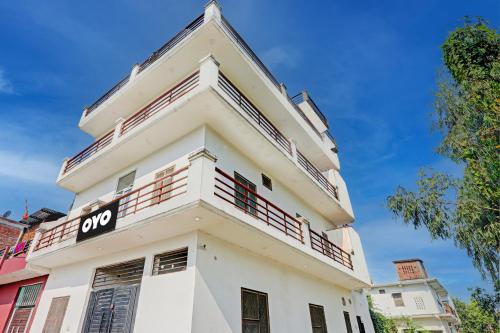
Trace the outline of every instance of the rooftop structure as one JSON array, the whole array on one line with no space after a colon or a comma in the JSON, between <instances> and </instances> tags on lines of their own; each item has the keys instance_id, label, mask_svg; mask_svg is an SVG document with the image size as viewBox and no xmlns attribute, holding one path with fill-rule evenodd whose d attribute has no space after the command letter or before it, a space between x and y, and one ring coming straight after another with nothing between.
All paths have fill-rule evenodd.
<instances>
[{"instance_id":1,"label":"rooftop structure","mask_svg":"<svg viewBox=\"0 0 500 333\"><path fill-rule=\"evenodd\" d=\"M459 319L455 311L453 302L444 286L435 278L428 278L422 259L406 259L394 261L395 266L399 279L397 282L374 285L368 292L373 302L374 308L389 317L396 319L401 332L405 332L406 326L404 318L409 318L413 320L417 326L433 333L458 333L457 326Z\"/></svg>"}]
</instances>

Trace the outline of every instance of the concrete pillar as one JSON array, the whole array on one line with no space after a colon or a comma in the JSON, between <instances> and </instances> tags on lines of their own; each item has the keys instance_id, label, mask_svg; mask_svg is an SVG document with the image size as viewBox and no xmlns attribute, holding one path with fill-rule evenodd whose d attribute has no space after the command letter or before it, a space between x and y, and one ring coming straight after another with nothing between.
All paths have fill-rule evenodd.
<instances>
[{"instance_id":1,"label":"concrete pillar","mask_svg":"<svg viewBox=\"0 0 500 333\"><path fill-rule=\"evenodd\" d=\"M119 138L121 134L122 124L123 126L124 119L120 117L121 118L116 119L115 122L115 129L113 135L112 142L115 143Z\"/></svg>"},{"instance_id":2,"label":"concrete pillar","mask_svg":"<svg viewBox=\"0 0 500 333\"><path fill-rule=\"evenodd\" d=\"M204 18L204 23L206 23L210 21L211 20L215 20L219 22L221 21L221 8L217 1L216 0L212 0L207 3L205 7Z\"/></svg>"},{"instance_id":3,"label":"concrete pillar","mask_svg":"<svg viewBox=\"0 0 500 333\"><path fill-rule=\"evenodd\" d=\"M209 54L203 58L199 61L200 67L199 82L199 86L201 90L207 87L212 86L216 87L218 79L219 71L219 64L211 54Z\"/></svg>"},{"instance_id":4,"label":"concrete pillar","mask_svg":"<svg viewBox=\"0 0 500 333\"><path fill-rule=\"evenodd\" d=\"M189 162L187 193L191 200L201 200L209 202L214 196L216 171L215 170L215 164L217 160L216 156L210 152L204 147L203 147L190 154L188 158Z\"/></svg>"},{"instance_id":5,"label":"concrete pillar","mask_svg":"<svg viewBox=\"0 0 500 333\"><path fill-rule=\"evenodd\" d=\"M132 68L130 76L128 83L130 83L134 81L139 71L140 65L136 63Z\"/></svg>"}]
</instances>

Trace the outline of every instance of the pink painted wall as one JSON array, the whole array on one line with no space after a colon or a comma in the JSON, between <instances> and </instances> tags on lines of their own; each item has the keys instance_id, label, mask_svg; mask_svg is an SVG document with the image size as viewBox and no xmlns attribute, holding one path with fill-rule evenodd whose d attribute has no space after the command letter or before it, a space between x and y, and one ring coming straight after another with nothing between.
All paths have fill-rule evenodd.
<instances>
[{"instance_id":1,"label":"pink painted wall","mask_svg":"<svg viewBox=\"0 0 500 333\"><path fill-rule=\"evenodd\" d=\"M35 308L35 312L41 297L48 275L34 278L11 283L10 284L0 285L0 332L4 331L8 321L9 316L13 308L19 288L23 286L38 283L42 283L42 288L39 294L37 299ZM31 325L31 321L28 325L28 332ZM31 319L32 320L34 316L32 316Z\"/></svg>"}]
</instances>

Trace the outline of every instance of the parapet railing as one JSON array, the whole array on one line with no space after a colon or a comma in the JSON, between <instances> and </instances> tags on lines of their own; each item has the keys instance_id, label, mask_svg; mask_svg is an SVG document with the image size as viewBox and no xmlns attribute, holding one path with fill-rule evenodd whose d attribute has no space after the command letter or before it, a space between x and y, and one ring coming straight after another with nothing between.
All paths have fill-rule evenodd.
<instances>
[{"instance_id":1,"label":"parapet railing","mask_svg":"<svg viewBox=\"0 0 500 333\"><path fill-rule=\"evenodd\" d=\"M113 129L102 137L96 141L79 153L67 161L65 168L63 173L66 173L78 165L110 144L112 141L114 133L114 129Z\"/></svg>"},{"instance_id":2,"label":"parapet railing","mask_svg":"<svg viewBox=\"0 0 500 333\"><path fill-rule=\"evenodd\" d=\"M304 238L302 228L302 223L279 207L263 197L256 192L229 175L220 169L216 167L215 188L214 194L218 197L243 211L248 214L264 222L268 225L282 232L286 235L304 243Z\"/></svg>"},{"instance_id":3,"label":"parapet railing","mask_svg":"<svg viewBox=\"0 0 500 333\"><path fill-rule=\"evenodd\" d=\"M337 188L332 184L330 182L303 154L299 151L297 151L297 161L313 178L317 180L319 184L331 194L338 200L339 199L338 194Z\"/></svg>"},{"instance_id":4,"label":"parapet railing","mask_svg":"<svg viewBox=\"0 0 500 333\"><path fill-rule=\"evenodd\" d=\"M117 219L120 219L148 208L157 205L170 199L185 193L187 186L187 177L188 165L180 169L130 192L118 197L107 203L108 204L119 201ZM76 237L82 215L65 222L44 232L39 239L33 251L39 250L72 238Z\"/></svg>"},{"instance_id":5,"label":"parapet railing","mask_svg":"<svg viewBox=\"0 0 500 333\"><path fill-rule=\"evenodd\" d=\"M279 131L247 97L225 76L219 72L218 84L221 89L247 114L267 133L282 147L291 155L291 145L289 140Z\"/></svg>"},{"instance_id":6,"label":"parapet railing","mask_svg":"<svg viewBox=\"0 0 500 333\"><path fill-rule=\"evenodd\" d=\"M161 109L169 105L196 87L199 82L199 71L197 71L165 92L160 96L149 104L125 120L122 125L120 135L123 135L143 122L155 114Z\"/></svg>"},{"instance_id":7,"label":"parapet railing","mask_svg":"<svg viewBox=\"0 0 500 333\"><path fill-rule=\"evenodd\" d=\"M178 44L202 25L204 20L204 14L202 14L189 24L161 47L157 50L153 52L150 56L139 65L139 73L143 71L147 68L163 55ZM85 116L87 116L94 111L97 107L103 103L118 91L125 85L127 84L130 79L130 73L119 82L112 88L90 106L86 108Z\"/></svg>"},{"instance_id":8,"label":"parapet railing","mask_svg":"<svg viewBox=\"0 0 500 333\"><path fill-rule=\"evenodd\" d=\"M352 262L351 255L344 250L316 232L310 229L309 228L311 246L313 250L317 251L339 263L353 270L353 266Z\"/></svg>"}]
</instances>

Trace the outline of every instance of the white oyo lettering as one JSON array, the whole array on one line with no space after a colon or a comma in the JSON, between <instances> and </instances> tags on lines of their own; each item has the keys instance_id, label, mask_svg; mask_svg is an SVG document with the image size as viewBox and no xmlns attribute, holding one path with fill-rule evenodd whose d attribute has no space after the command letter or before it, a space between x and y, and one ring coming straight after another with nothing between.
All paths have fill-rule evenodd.
<instances>
[{"instance_id":1,"label":"white oyo lettering","mask_svg":"<svg viewBox=\"0 0 500 333\"><path fill-rule=\"evenodd\" d=\"M82 225L82 231L85 233L89 231L92 226L92 222L91 218L87 218L89 219L86 219Z\"/></svg>"},{"instance_id":2,"label":"white oyo lettering","mask_svg":"<svg viewBox=\"0 0 500 333\"><path fill-rule=\"evenodd\" d=\"M103 226L107 224L110 221L111 217L111 211L107 210L106 210L102 215L100 219L100 224Z\"/></svg>"},{"instance_id":3,"label":"white oyo lettering","mask_svg":"<svg viewBox=\"0 0 500 333\"><path fill-rule=\"evenodd\" d=\"M93 225L92 229L96 230L95 229L97 228L99 220L100 220L102 213L100 213L96 216L93 216L92 219Z\"/></svg>"}]
</instances>

